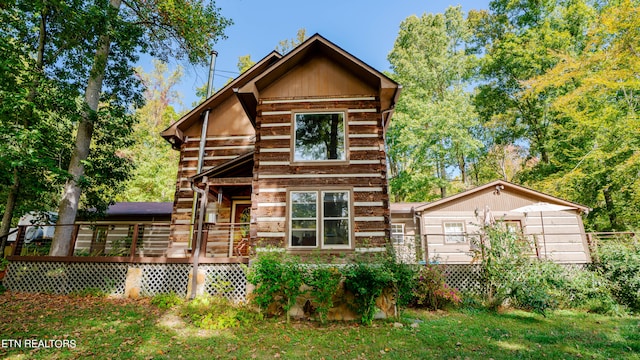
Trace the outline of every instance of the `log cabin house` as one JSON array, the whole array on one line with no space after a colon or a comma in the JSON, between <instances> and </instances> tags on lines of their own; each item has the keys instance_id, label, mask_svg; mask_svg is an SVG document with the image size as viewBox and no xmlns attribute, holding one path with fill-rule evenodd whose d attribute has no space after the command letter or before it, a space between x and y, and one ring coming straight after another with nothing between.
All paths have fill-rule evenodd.
<instances>
[{"instance_id":1,"label":"log cabin house","mask_svg":"<svg viewBox=\"0 0 640 360\"><path fill-rule=\"evenodd\" d=\"M228 258L247 255L250 248L277 247L293 253L370 251L381 248L389 241L391 228L384 135L401 89L400 85L321 36L316 34L284 56L274 51L165 130L161 135L181 152L170 231L169 257L181 257L193 251L202 251L207 257ZM197 226L203 223L202 242L197 240Z\"/></svg>"}]
</instances>

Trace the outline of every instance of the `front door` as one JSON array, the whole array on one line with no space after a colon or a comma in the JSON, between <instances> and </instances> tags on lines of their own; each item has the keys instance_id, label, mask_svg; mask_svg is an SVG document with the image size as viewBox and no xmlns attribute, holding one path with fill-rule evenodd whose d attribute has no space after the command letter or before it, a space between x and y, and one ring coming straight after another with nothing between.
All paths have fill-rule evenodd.
<instances>
[{"instance_id":1,"label":"front door","mask_svg":"<svg viewBox=\"0 0 640 360\"><path fill-rule=\"evenodd\" d=\"M249 237L251 201L249 200L235 200L233 203L232 214L231 243L230 252L229 256L248 256L248 241Z\"/></svg>"}]
</instances>

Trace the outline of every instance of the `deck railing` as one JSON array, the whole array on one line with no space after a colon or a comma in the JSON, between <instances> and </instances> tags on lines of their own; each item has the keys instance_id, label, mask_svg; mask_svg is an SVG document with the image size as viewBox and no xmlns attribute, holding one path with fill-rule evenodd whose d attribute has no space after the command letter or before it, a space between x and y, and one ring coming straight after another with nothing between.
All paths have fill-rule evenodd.
<instances>
[{"instance_id":1,"label":"deck railing","mask_svg":"<svg viewBox=\"0 0 640 360\"><path fill-rule=\"evenodd\" d=\"M148 262L181 262L186 262L194 255L193 246L187 242L170 243L171 226L168 222L156 223L137 223L116 222L112 223L92 223L68 225L39 225L19 226L15 240L8 242L10 256L47 257L50 251L53 229L57 226L73 226L71 246L65 257L79 261ZM223 224L204 224L200 256L206 262L221 262L213 259L240 258L244 263L250 251L248 237L249 223L225 223ZM193 239L197 238L194 231Z\"/></svg>"}]
</instances>

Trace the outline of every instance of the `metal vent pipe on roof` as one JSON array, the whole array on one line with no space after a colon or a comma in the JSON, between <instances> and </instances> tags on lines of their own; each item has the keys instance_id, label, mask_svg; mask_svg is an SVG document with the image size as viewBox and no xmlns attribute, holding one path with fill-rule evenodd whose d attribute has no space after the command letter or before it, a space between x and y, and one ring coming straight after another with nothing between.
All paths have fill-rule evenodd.
<instances>
[{"instance_id":1,"label":"metal vent pipe on roof","mask_svg":"<svg viewBox=\"0 0 640 360\"><path fill-rule=\"evenodd\" d=\"M204 164L206 142L207 134L208 122L210 111L208 107L203 114L203 118L200 141L199 145L198 160L196 174L200 174L203 170ZM213 49L211 52L211 57L207 87L206 99L210 98L213 94L214 84L213 86L215 64L218 53ZM194 227L196 220L196 213L199 195L196 191L193 196L191 227L189 240L192 244Z\"/></svg>"}]
</instances>

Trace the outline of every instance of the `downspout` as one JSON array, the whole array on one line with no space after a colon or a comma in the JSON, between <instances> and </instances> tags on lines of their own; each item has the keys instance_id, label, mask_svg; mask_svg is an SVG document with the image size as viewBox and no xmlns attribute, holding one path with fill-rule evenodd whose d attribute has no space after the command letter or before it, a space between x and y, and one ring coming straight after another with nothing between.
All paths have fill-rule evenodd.
<instances>
[{"instance_id":1,"label":"downspout","mask_svg":"<svg viewBox=\"0 0 640 360\"><path fill-rule=\"evenodd\" d=\"M204 164L206 141L209 115L210 113L210 108L207 108L204 113L199 146L198 159L196 174L200 174L202 172ZM213 94L213 83L215 63L218 53L214 50L212 50L211 55L206 98L208 99ZM196 219L196 212L198 201L198 192L196 192L193 197L191 226L190 237L190 245L192 241L194 226Z\"/></svg>"},{"instance_id":2,"label":"downspout","mask_svg":"<svg viewBox=\"0 0 640 360\"><path fill-rule=\"evenodd\" d=\"M198 214L198 218L195 247L193 251L192 282L191 291L189 298L193 300L196 296L197 290L197 278L199 265L200 251L202 240L204 218L206 210L208 197L207 195L208 191L208 179L206 176L201 179L205 186L205 190L201 189L195 185L195 180L191 178L191 189L200 196L200 206Z\"/></svg>"},{"instance_id":3,"label":"downspout","mask_svg":"<svg viewBox=\"0 0 640 360\"><path fill-rule=\"evenodd\" d=\"M423 234L422 221L422 212L416 212L413 206L411 210L412 212L412 216L414 227L418 233L418 237L420 240L420 249L422 254L422 259L427 265L428 261L428 243L426 238L426 234Z\"/></svg>"}]
</instances>

